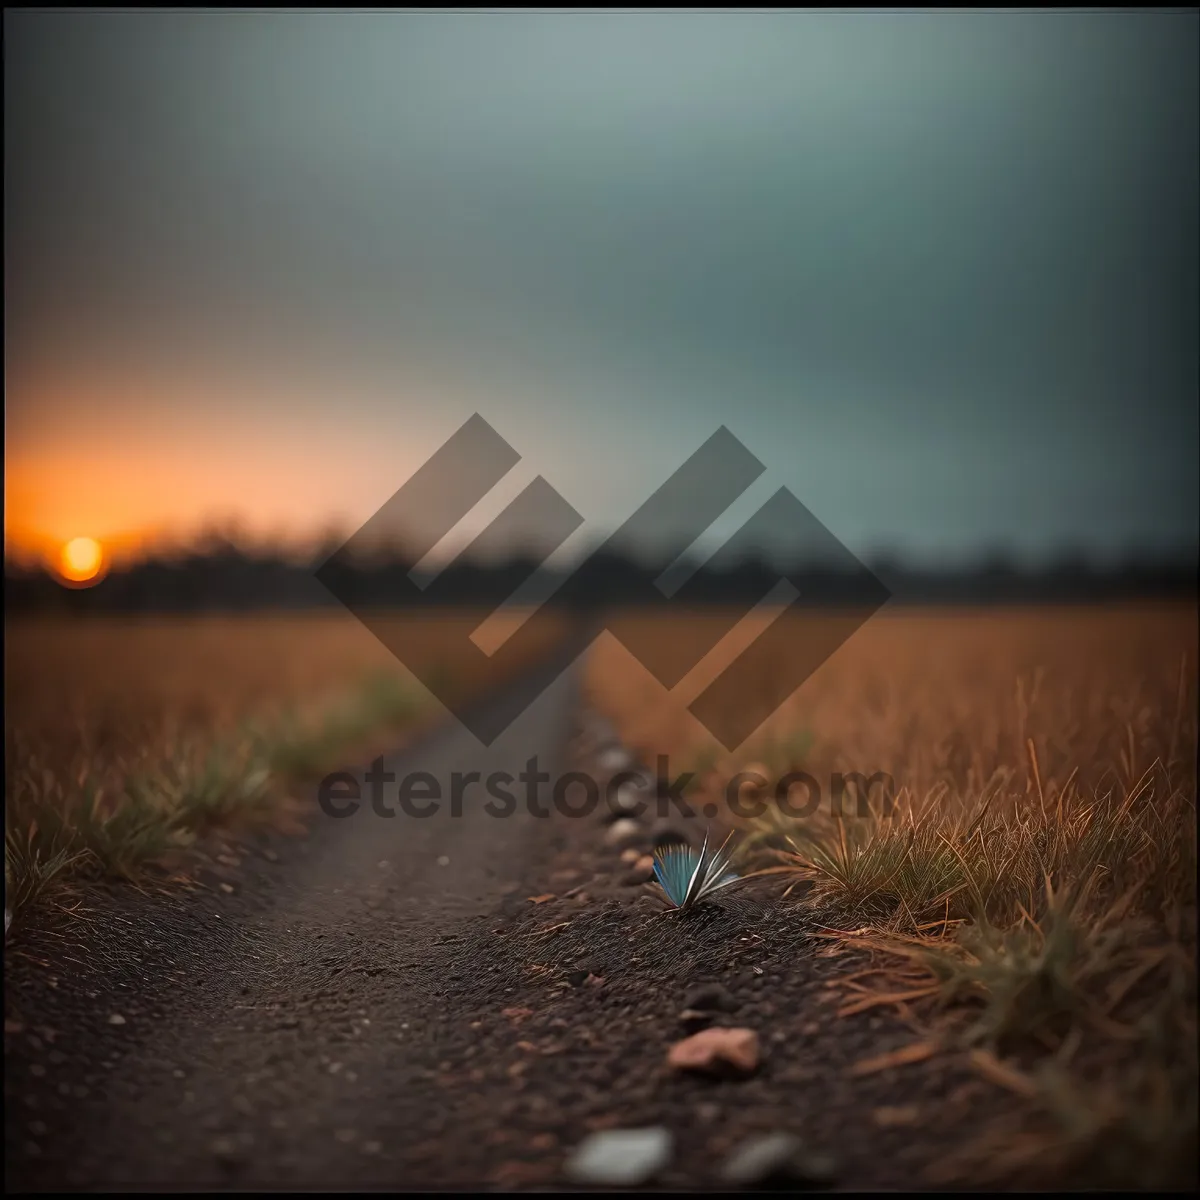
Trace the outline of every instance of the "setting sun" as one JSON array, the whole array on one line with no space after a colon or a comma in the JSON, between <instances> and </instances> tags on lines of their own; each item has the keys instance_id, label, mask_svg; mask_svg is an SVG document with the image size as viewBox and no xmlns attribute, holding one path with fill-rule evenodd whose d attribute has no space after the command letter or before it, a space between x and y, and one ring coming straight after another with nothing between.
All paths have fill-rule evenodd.
<instances>
[{"instance_id":1,"label":"setting sun","mask_svg":"<svg viewBox=\"0 0 1200 1200\"><path fill-rule=\"evenodd\" d=\"M63 548L60 555L59 568L64 577L73 582L85 582L98 576L103 560L102 546L95 539L87 537L78 537L67 543Z\"/></svg>"}]
</instances>

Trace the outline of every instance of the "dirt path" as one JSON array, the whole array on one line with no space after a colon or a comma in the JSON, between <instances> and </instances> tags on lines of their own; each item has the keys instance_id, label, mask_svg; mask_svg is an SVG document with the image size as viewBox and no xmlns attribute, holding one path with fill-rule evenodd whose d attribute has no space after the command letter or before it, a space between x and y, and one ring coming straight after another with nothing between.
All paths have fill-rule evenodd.
<instances>
[{"instance_id":1,"label":"dirt path","mask_svg":"<svg viewBox=\"0 0 1200 1200\"><path fill-rule=\"evenodd\" d=\"M664 1186L714 1186L730 1153L751 1134L788 1130L834 1161L840 1185L912 1187L922 1169L959 1136L944 1101L979 1087L951 1066L853 1079L850 1064L913 1040L913 1032L869 1016L836 1022L829 1004L820 942L766 890L750 891L687 923L661 914L630 875L601 818L534 817L523 802L503 820L486 813L477 789L466 794L461 815L379 817L366 801L351 818L316 817L308 838L261 838L238 863L217 860L204 888L170 895L121 896L92 914L18 937L6 953L6 1159L9 1190L57 1188L561 1186L569 1153L590 1131L662 1124L675 1139L672 1160L656 1177ZM386 764L399 777L428 770L449 797L452 772L522 772L531 756L553 778L571 766L569 736L578 716L577 672L563 673L496 745L485 751L459 727L446 729ZM682 1035L679 1015L699 988L714 981L725 990L713 1020L755 1028L763 1047L763 1067L750 1079L723 1082L675 1075L664 1067L665 1050ZM910 1122L884 1128L874 1114L880 1106L910 1108ZM659 824L643 824L635 842L646 848ZM937 1106L936 1132L920 1123Z\"/></svg>"}]
</instances>

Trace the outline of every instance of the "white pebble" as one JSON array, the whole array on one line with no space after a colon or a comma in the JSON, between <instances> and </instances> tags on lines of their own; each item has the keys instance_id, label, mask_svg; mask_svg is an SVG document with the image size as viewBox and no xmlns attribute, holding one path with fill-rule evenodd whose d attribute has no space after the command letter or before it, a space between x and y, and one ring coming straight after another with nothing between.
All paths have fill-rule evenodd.
<instances>
[{"instance_id":1,"label":"white pebble","mask_svg":"<svg viewBox=\"0 0 1200 1200\"><path fill-rule=\"evenodd\" d=\"M663 1126L641 1129L603 1131L587 1137L566 1163L566 1171L569 1177L578 1183L614 1186L636 1186L646 1182L669 1162L672 1150L672 1136Z\"/></svg>"},{"instance_id":2,"label":"white pebble","mask_svg":"<svg viewBox=\"0 0 1200 1200\"><path fill-rule=\"evenodd\" d=\"M636 821L628 818L621 818L613 823L609 828L605 836L608 843L615 845L620 844L638 836L641 831Z\"/></svg>"}]
</instances>

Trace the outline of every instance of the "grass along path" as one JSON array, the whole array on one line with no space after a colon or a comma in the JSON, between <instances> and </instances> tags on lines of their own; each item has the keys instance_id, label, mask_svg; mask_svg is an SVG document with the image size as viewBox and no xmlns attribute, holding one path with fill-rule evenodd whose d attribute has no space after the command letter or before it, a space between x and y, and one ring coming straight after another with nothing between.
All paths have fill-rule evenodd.
<instances>
[{"instance_id":1,"label":"grass along path","mask_svg":"<svg viewBox=\"0 0 1200 1200\"><path fill-rule=\"evenodd\" d=\"M197 838L213 828L270 821L286 806L289 785L313 778L340 765L376 741L411 727L431 707L423 689L391 673L373 673L338 702L308 717L288 710L268 723L242 722L234 734L211 740L193 730L152 759L124 772L117 766L89 773L85 765L70 776L48 753L18 731L8 730L5 832L6 928L37 904L59 896L74 883L97 877L137 880L148 867L184 850Z\"/></svg>"}]
</instances>

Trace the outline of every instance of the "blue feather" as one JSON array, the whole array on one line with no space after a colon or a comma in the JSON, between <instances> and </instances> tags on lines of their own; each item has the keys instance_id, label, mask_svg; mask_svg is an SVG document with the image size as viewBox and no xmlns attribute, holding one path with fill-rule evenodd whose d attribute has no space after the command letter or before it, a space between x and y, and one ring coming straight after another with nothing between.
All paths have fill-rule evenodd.
<instances>
[{"instance_id":1,"label":"blue feather","mask_svg":"<svg viewBox=\"0 0 1200 1200\"><path fill-rule=\"evenodd\" d=\"M712 893L737 881L739 877L727 869L734 851L725 851L730 839L719 849L709 854L707 834L704 844L699 852L685 845L673 844L656 851L653 865L654 874L667 900L677 909L686 909Z\"/></svg>"},{"instance_id":2,"label":"blue feather","mask_svg":"<svg viewBox=\"0 0 1200 1200\"><path fill-rule=\"evenodd\" d=\"M678 845L673 845L659 851L654 861L654 872L662 889L675 907L683 907L687 895L689 886L701 861L701 855L689 847Z\"/></svg>"}]
</instances>

